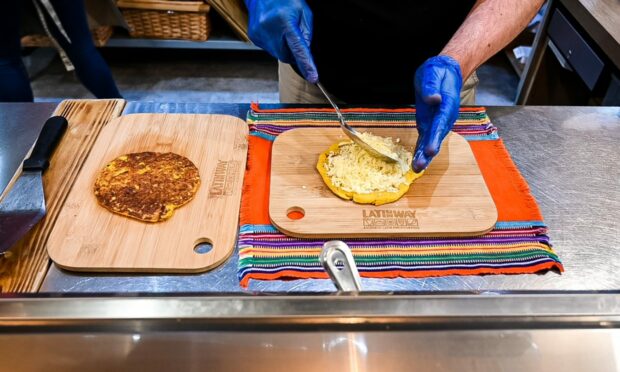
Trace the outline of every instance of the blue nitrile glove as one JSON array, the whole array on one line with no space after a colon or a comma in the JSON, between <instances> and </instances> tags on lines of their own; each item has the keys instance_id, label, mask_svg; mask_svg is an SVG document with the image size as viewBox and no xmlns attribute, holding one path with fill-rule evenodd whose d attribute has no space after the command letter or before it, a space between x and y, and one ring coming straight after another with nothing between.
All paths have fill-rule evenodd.
<instances>
[{"instance_id":1,"label":"blue nitrile glove","mask_svg":"<svg viewBox=\"0 0 620 372\"><path fill-rule=\"evenodd\" d=\"M460 104L460 94L463 81L459 63L451 57L444 55L439 55L429 59L416 71L415 78L416 118L419 136L416 146L412 167L417 172L424 170L439 151L443 140L452 128L458 116Z\"/></svg>"},{"instance_id":2,"label":"blue nitrile glove","mask_svg":"<svg viewBox=\"0 0 620 372\"><path fill-rule=\"evenodd\" d=\"M313 26L313 16L312 12L304 0L245 0L249 13L249 26L248 31L250 39L257 45L281 61L296 67L307 81L314 84L318 81L318 73L310 49Z\"/></svg>"}]
</instances>

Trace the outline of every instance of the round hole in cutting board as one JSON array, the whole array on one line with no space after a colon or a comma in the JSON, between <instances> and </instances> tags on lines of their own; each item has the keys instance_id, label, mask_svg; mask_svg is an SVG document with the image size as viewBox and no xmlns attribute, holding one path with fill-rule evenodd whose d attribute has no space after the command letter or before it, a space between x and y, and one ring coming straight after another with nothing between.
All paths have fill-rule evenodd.
<instances>
[{"instance_id":1,"label":"round hole in cutting board","mask_svg":"<svg viewBox=\"0 0 620 372\"><path fill-rule=\"evenodd\" d=\"M207 238L199 238L195 243L194 248L194 252L198 254L205 254L209 252L213 249L213 244L211 240Z\"/></svg>"},{"instance_id":2,"label":"round hole in cutting board","mask_svg":"<svg viewBox=\"0 0 620 372\"><path fill-rule=\"evenodd\" d=\"M305 211L304 209L300 207L295 206L293 207L288 208L287 213L287 217L292 220L298 220L302 219L305 215Z\"/></svg>"}]
</instances>

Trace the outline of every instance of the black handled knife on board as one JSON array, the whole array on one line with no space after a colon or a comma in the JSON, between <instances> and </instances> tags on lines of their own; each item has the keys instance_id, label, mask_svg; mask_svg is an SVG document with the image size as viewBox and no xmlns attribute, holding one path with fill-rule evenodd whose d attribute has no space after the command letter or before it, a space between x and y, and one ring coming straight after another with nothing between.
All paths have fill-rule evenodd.
<instances>
[{"instance_id":1,"label":"black handled knife on board","mask_svg":"<svg viewBox=\"0 0 620 372\"><path fill-rule=\"evenodd\" d=\"M7 194L0 202L0 255L8 250L35 225L46 215L46 207L42 176L45 171L49 166L49 160L54 150L60 141L68 126L67 120L59 115L48 119L45 124L28 159L24 161L21 174Z\"/></svg>"}]
</instances>

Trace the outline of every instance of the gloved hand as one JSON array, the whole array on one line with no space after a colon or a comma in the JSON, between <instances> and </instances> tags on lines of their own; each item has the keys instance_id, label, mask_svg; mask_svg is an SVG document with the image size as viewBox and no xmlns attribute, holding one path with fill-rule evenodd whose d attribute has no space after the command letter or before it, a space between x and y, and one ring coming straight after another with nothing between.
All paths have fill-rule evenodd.
<instances>
[{"instance_id":1,"label":"gloved hand","mask_svg":"<svg viewBox=\"0 0 620 372\"><path fill-rule=\"evenodd\" d=\"M313 84L318 81L318 73L310 49L313 26L313 14L304 0L245 0L249 13L249 38L257 45L281 61L293 65L300 72L307 81Z\"/></svg>"},{"instance_id":2,"label":"gloved hand","mask_svg":"<svg viewBox=\"0 0 620 372\"><path fill-rule=\"evenodd\" d=\"M415 78L416 120L419 135L412 165L414 171L419 172L427 168L434 156L439 152L443 140L453 126L458 116L460 104L460 94L463 81L459 63L451 57L444 55L439 55L429 59L416 71Z\"/></svg>"}]
</instances>

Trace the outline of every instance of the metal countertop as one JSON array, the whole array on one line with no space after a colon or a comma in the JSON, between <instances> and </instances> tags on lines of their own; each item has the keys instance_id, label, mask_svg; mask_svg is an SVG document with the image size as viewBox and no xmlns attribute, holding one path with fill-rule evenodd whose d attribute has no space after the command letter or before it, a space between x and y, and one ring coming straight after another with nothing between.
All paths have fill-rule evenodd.
<instances>
[{"instance_id":1,"label":"metal countertop","mask_svg":"<svg viewBox=\"0 0 620 372\"><path fill-rule=\"evenodd\" d=\"M591 290L620 289L620 204L620 107L488 107L488 113L539 203L545 219L553 245L565 265L566 272L561 275L552 272L542 275L457 276L420 279L362 279L363 290L382 291L468 291L495 292L525 290ZM192 275L113 275L73 273L61 270L52 265L42 287L41 292L92 293L144 292L150 293L173 292L241 292L237 278L237 255L233 254L222 266L210 272ZM141 112L194 113L222 113L244 118L249 105L219 104L128 103L124 114ZM294 281L251 282L249 290L255 292L331 292L336 289L328 280L298 280ZM33 110L50 109L34 104Z\"/></svg>"}]
</instances>

